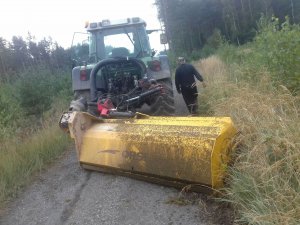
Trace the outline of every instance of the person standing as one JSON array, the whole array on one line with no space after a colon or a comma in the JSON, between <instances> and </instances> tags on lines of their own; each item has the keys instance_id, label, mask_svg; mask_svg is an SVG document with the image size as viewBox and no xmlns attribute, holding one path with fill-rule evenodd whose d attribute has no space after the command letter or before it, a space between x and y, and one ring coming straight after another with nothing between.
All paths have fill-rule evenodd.
<instances>
[{"instance_id":1,"label":"person standing","mask_svg":"<svg viewBox=\"0 0 300 225\"><path fill-rule=\"evenodd\" d=\"M186 63L184 57L178 57L178 66L175 73L175 83L178 94L182 94L183 98L188 109L191 114L196 114L198 111L198 102L197 104L198 93L195 78L201 82L204 88L206 87L206 83L205 83L203 78L199 72L197 71L193 65Z\"/></svg>"}]
</instances>

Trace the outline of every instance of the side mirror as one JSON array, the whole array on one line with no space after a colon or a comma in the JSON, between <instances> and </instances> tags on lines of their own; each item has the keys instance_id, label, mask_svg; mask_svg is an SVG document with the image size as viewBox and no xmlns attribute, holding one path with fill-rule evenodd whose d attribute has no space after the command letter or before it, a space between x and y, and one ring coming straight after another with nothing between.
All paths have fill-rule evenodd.
<instances>
[{"instance_id":1,"label":"side mirror","mask_svg":"<svg viewBox=\"0 0 300 225\"><path fill-rule=\"evenodd\" d=\"M160 43L163 44L167 44L168 43L166 34L165 33L161 33L163 34L160 34Z\"/></svg>"}]
</instances>

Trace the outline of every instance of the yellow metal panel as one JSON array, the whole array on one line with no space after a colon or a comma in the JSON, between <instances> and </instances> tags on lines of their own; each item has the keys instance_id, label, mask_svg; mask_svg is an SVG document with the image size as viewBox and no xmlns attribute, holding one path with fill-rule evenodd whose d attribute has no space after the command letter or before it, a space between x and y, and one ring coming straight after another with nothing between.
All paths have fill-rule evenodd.
<instances>
[{"instance_id":1,"label":"yellow metal panel","mask_svg":"<svg viewBox=\"0 0 300 225\"><path fill-rule=\"evenodd\" d=\"M95 125L85 133L80 158L81 163L89 163L97 165L109 166L127 170L136 171L174 178L190 180L210 184L210 155L213 144L213 140L207 139L205 140L180 134L177 127L173 127L174 131L169 127L159 128L159 131L155 129L159 127L148 125L146 130L145 125L121 124L117 126L115 131L103 131L102 127L108 128L110 124L105 123ZM201 150L196 150L197 146L201 146ZM154 129L147 130L150 126ZM202 168L196 168L201 164ZM199 169L203 172L198 173ZM171 134L165 130L171 131Z\"/></svg>"},{"instance_id":2,"label":"yellow metal panel","mask_svg":"<svg viewBox=\"0 0 300 225\"><path fill-rule=\"evenodd\" d=\"M215 145L212 151L211 161L212 181L212 187L216 189L217 189L223 186L223 180L226 174L226 169L227 171L229 161L231 160L233 139L237 132L230 118L224 124L221 131L219 135L216 139Z\"/></svg>"},{"instance_id":3,"label":"yellow metal panel","mask_svg":"<svg viewBox=\"0 0 300 225\"><path fill-rule=\"evenodd\" d=\"M146 117L139 119L109 119L101 120L84 113L75 113L70 121L71 133L75 139L80 161L83 164L109 167L126 171L135 172L184 181L194 183L200 183L216 188L221 186L225 168L228 160L228 149L233 136L236 132L230 118L226 117L221 118L211 117ZM80 124L75 126L74 122Z\"/></svg>"}]
</instances>

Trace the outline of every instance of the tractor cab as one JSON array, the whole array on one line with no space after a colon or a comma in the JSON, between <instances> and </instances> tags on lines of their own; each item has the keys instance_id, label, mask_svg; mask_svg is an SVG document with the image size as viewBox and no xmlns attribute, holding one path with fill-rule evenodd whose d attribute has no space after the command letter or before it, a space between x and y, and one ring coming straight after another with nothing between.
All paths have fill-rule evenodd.
<instances>
[{"instance_id":1,"label":"tractor cab","mask_svg":"<svg viewBox=\"0 0 300 225\"><path fill-rule=\"evenodd\" d=\"M150 45L148 35L146 29L146 25L145 21L137 17L120 20L103 20L99 22L86 23L85 27L88 33L88 41L83 43L80 47L85 49L85 51L77 51L82 54L82 52L86 54L85 60L80 60L85 62L88 64L94 64L104 59L119 57L127 57L143 59L146 58L150 58L153 54ZM88 53L88 58L87 55L87 51Z\"/></svg>"},{"instance_id":2,"label":"tractor cab","mask_svg":"<svg viewBox=\"0 0 300 225\"><path fill-rule=\"evenodd\" d=\"M146 23L139 18L126 19L116 21L104 20L102 22L94 23L89 23L86 28L90 35L89 38L89 46L90 58L93 58L95 62L105 59L115 57L131 57L136 58L151 57L151 50L148 38L145 27Z\"/></svg>"}]
</instances>

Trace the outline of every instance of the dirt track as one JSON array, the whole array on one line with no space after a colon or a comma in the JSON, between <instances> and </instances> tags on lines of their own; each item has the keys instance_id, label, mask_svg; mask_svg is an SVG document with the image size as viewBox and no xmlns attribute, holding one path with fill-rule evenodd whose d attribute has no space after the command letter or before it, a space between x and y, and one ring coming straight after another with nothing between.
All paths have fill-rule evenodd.
<instances>
[{"instance_id":1,"label":"dirt track","mask_svg":"<svg viewBox=\"0 0 300 225\"><path fill-rule=\"evenodd\" d=\"M37 177L34 183L27 188L14 202L10 203L8 207L0 219L0 225L74 225L93 224L113 225L117 224L132 225L144 224L159 225L165 224L170 225L180 224L184 225L205 224L230 224L230 214L229 210L212 200L207 196L193 193L186 195L184 199L178 198L181 196L179 191L175 189L156 185L123 177L95 172L90 172L82 170L79 166L75 155L75 151L68 151L57 163L53 165L45 172ZM177 115L186 115L187 111L185 107L181 96L176 94L176 98Z\"/></svg>"}]
</instances>

